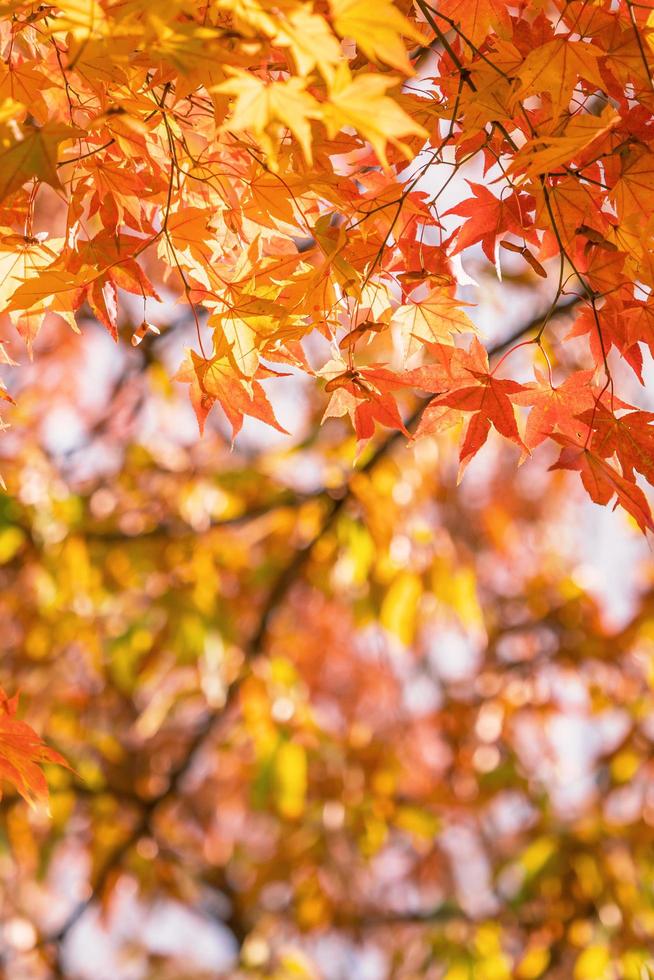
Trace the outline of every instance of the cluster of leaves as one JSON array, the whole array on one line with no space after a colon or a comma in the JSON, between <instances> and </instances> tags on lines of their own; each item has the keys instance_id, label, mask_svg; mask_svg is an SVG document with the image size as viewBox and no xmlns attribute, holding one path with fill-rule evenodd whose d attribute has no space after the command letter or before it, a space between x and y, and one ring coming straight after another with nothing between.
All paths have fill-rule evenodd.
<instances>
[{"instance_id":1,"label":"cluster of leaves","mask_svg":"<svg viewBox=\"0 0 654 980\"><path fill-rule=\"evenodd\" d=\"M144 314L135 343L149 330L148 313L166 287L190 305L198 325L197 350L189 353L178 377L189 384L200 427L217 401L238 433L245 414L278 426L260 381L289 367L326 379L327 417L349 415L361 442L373 436L376 423L404 431L397 393L417 385L433 395L417 435L468 422L460 457L464 466L483 444L492 425L526 455L547 437L560 445L559 466L578 471L591 498L604 505L615 497L645 530L653 523L635 474L651 480L651 416L617 397L608 356L614 347L642 382L643 347L654 349L651 226L653 84L648 6L631 2L539 2L364 0L265 3L224 0L199 4L175 0L162 16L154 5L72 2L55 5L9 2L2 23L0 241L2 277L0 305L31 344L45 315L54 312L73 326L84 305L117 337L119 289L143 298ZM571 334L586 337L594 363L590 373L556 379L543 344L546 316L533 342L533 359L543 369L533 382L504 381L489 369L479 344L455 346L457 335L475 333L457 292L463 276L458 254L477 243L500 268L500 248L518 255L526 273L556 281L548 296L553 308L564 293L578 297L579 314ZM461 202L442 213L443 193L463 166L483 172L485 184L470 182ZM334 345L328 361L312 365L301 341L318 331ZM373 362L380 336L393 341L393 362ZM517 406L533 406L526 432L521 434ZM203 342L200 317L211 333Z\"/></svg>"}]
</instances>

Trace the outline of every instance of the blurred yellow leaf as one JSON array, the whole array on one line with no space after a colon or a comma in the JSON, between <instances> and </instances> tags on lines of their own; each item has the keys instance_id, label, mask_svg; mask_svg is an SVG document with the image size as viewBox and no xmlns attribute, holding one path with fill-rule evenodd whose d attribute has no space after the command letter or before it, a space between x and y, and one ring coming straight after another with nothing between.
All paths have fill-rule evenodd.
<instances>
[{"instance_id":1,"label":"blurred yellow leaf","mask_svg":"<svg viewBox=\"0 0 654 980\"><path fill-rule=\"evenodd\" d=\"M638 770L642 761L640 756L635 752L628 750L624 750L614 757L611 763L611 772L614 778L618 782L627 782L632 779Z\"/></svg>"},{"instance_id":2,"label":"blurred yellow leaf","mask_svg":"<svg viewBox=\"0 0 654 980\"><path fill-rule=\"evenodd\" d=\"M13 526L9 526L0 530L0 564L4 564L10 561L17 553L25 541L25 535L23 531L17 527Z\"/></svg>"},{"instance_id":3,"label":"blurred yellow leaf","mask_svg":"<svg viewBox=\"0 0 654 980\"><path fill-rule=\"evenodd\" d=\"M541 946L532 946L527 951L519 963L516 972L516 977L520 980L534 980L542 976L548 965L550 960L550 954L548 948Z\"/></svg>"},{"instance_id":4,"label":"blurred yellow leaf","mask_svg":"<svg viewBox=\"0 0 654 980\"><path fill-rule=\"evenodd\" d=\"M305 749L296 742L285 741L279 746L274 759L274 796L275 804L280 814L287 819L295 819L302 815L305 805L307 786L307 761Z\"/></svg>"},{"instance_id":5,"label":"blurred yellow leaf","mask_svg":"<svg viewBox=\"0 0 654 980\"><path fill-rule=\"evenodd\" d=\"M438 818L433 814L417 807L407 806L403 806L398 811L395 820L396 826L401 829L416 837L428 840L433 839L440 826Z\"/></svg>"},{"instance_id":6,"label":"blurred yellow leaf","mask_svg":"<svg viewBox=\"0 0 654 980\"><path fill-rule=\"evenodd\" d=\"M596 944L598 945L592 945L583 951L577 959L574 969L574 976L575 980L607 980L611 975L609 968L610 966L610 955L607 946Z\"/></svg>"},{"instance_id":7,"label":"blurred yellow leaf","mask_svg":"<svg viewBox=\"0 0 654 980\"><path fill-rule=\"evenodd\" d=\"M382 603L380 618L381 624L391 633L398 637L405 646L410 646L414 636L418 604L423 591L421 578L413 572L406 571L399 574L391 584Z\"/></svg>"},{"instance_id":8,"label":"blurred yellow leaf","mask_svg":"<svg viewBox=\"0 0 654 980\"><path fill-rule=\"evenodd\" d=\"M556 851L557 847L555 839L547 837L540 837L535 840L523 851L520 861L528 876L532 877L538 874L544 867Z\"/></svg>"}]
</instances>

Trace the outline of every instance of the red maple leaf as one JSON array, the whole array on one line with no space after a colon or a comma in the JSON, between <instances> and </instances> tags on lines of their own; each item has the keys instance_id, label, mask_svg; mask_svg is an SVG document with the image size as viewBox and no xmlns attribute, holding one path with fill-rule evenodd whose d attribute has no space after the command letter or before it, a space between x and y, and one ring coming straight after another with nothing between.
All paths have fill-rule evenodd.
<instances>
[{"instance_id":1,"label":"red maple leaf","mask_svg":"<svg viewBox=\"0 0 654 980\"><path fill-rule=\"evenodd\" d=\"M570 331L565 339L587 335L592 356L596 363L600 364L613 345L620 352L642 383L642 373L643 357L637 341L642 339L644 343L649 343L648 334L638 335L636 323L644 326L648 321L640 316L642 303L625 310L623 303L617 301L615 297L608 297L601 309L595 311L589 303L585 305L574 322Z\"/></svg>"},{"instance_id":2,"label":"red maple leaf","mask_svg":"<svg viewBox=\"0 0 654 980\"><path fill-rule=\"evenodd\" d=\"M605 407L599 405L596 411L587 411L581 416L582 421L593 426L592 449L605 460L615 455L618 459L625 478L634 480L634 470L645 476L650 483L654 483L654 428L651 424L654 420L654 413L637 410L632 411L619 417Z\"/></svg>"},{"instance_id":3,"label":"red maple leaf","mask_svg":"<svg viewBox=\"0 0 654 980\"><path fill-rule=\"evenodd\" d=\"M498 236L509 232L538 244L538 238L534 232L529 230L530 214L536 207L532 196L523 192L513 191L502 198L497 198L483 185L467 181L475 196L465 200L446 212L445 216L453 214L467 218L457 232L454 254L480 241L484 252L490 262L494 262L495 243Z\"/></svg>"},{"instance_id":4,"label":"red maple leaf","mask_svg":"<svg viewBox=\"0 0 654 980\"><path fill-rule=\"evenodd\" d=\"M486 441L492 424L499 433L527 451L518 431L513 402L516 395L524 391L524 386L514 381L496 378L489 370L488 355L482 344L474 337L469 351L430 344L431 351L437 350L441 355L440 363L405 374L405 380L428 390L434 384L440 392L429 405L427 418L417 432L422 435L441 430L455 421L450 415L442 412L442 407L473 413L460 453L461 475L469 462Z\"/></svg>"},{"instance_id":5,"label":"red maple leaf","mask_svg":"<svg viewBox=\"0 0 654 980\"><path fill-rule=\"evenodd\" d=\"M649 505L641 489L633 482L622 475L612 466L589 449L579 445L561 434L552 437L564 447L558 460L550 469L565 469L579 472L584 487L593 501L601 505L607 505L615 495L616 499L615 507L619 504L633 516L641 530L654 530L654 525Z\"/></svg>"}]
</instances>

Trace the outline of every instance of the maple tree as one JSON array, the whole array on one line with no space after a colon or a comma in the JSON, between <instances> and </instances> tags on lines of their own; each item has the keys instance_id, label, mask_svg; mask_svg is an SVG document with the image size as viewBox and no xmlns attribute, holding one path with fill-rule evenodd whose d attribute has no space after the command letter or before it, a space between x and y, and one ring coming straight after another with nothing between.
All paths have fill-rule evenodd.
<instances>
[{"instance_id":1,"label":"maple tree","mask_svg":"<svg viewBox=\"0 0 654 980\"><path fill-rule=\"evenodd\" d=\"M0 293L3 426L0 465L7 491L0 503L1 638L0 757L7 898L2 966L9 976L218 976L130 933L139 960L82 967L74 950L98 907L106 929L130 899L154 915L161 896L225 925L236 947L224 976L333 976L309 936L377 951L380 976L638 978L652 970L651 831L651 571L622 627L612 627L559 537L584 520L590 502L617 507L610 526L646 553L654 466L653 410L647 392L653 354L654 5L630 0L227 0L148 2L6 0L0 16ZM564 785L565 761L556 751L574 702L603 733L580 740L592 778L571 767L581 786ZM81 870L68 890L60 884L64 863Z\"/></svg>"}]
</instances>

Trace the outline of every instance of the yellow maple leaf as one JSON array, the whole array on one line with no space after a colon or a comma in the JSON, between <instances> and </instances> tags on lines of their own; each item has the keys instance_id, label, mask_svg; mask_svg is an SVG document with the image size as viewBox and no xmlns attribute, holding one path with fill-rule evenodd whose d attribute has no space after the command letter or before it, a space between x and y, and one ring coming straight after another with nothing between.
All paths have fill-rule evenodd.
<instances>
[{"instance_id":1,"label":"yellow maple leaf","mask_svg":"<svg viewBox=\"0 0 654 980\"><path fill-rule=\"evenodd\" d=\"M181 23L177 22L172 25L167 16L162 18L150 12L148 20L150 28L154 34L148 54L150 58L159 56L184 75L189 76L197 83L201 83L212 78L212 72L216 67L216 44L221 36L219 31L191 23Z\"/></svg>"},{"instance_id":2,"label":"yellow maple leaf","mask_svg":"<svg viewBox=\"0 0 654 980\"><path fill-rule=\"evenodd\" d=\"M226 343L228 354L234 366L242 377L248 379L253 377L259 365L258 339L254 329L235 313L212 314L208 319L208 323L214 330L218 347L222 350Z\"/></svg>"},{"instance_id":3,"label":"yellow maple leaf","mask_svg":"<svg viewBox=\"0 0 654 980\"><path fill-rule=\"evenodd\" d=\"M425 38L410 21L388 0L377 0L373 3L369 0L330 0L334 27L341 36L352 38L371 61L380 61L409 74L414 73L401 35L420 43Z\"/></svg>"},{"instance_id":4,"label":"yellow maple leaf","mask_svg":"<svg viewBox=\"0 0 654 980\"><path fill-rule=\"evenodd\" d=\"M394 311L391 322L399 326L404 357L407 359L423 347L423 342L431 342L452 343L453 334L461 332L476 332L475 326L465 312L460 309L461 303L442 290L434 289L423 300L402 305Z\"/></svg>"},{"instance_id":5,"label":"yellow maple leaf","mask_svg":"<svg viewBox=\"0 0 654 980\"><path fill-rule=\"evenodd\" d=\"M383 627L398 638L406 646L410 646L414 637L416 626L416 618L420 601L423 591L422 580L418 574L408 571L401 571L391 584L383 600L380 613L380 622Z\"/></svg>"},{"instance_id":6,"label":"yellow maple leaf","mask_svg":"<svg viewBox=\"0 0 654 980\"><path fill-rule=\"evenodd\" d=\"M234 27L246 36L254 36L262 34L273 37L276 31L276 25L270 9L266 9L266 5L260 3L255 0L217 0L216 7L220 10L229 11L234 20Z\"/></svg>"},{"instance_id":7,"label":"yellow maple leaf","mask_svg":"<svg viewBox=\"0 0 654 980\"><path fill-rule=\"evenodd\" d=\"M562 135L536 137L528 142L515 156L508 170L512 174L518 173L522 179L529 179L542 173L546 173L573 159L577 155L592 145L595 140L606 135L619 124L622 117L608 104L599 117L589 113L573 116Z\"/></svg>"},{"instance_id":8,"label":"yellow maple leaf","mask_svg":"<svg viewBox=\"0 0 654 980\"><path fill-rule=\"evenodd\" d=\"M307 761L305 749L298 742L285 741L279 747L274 758L274 788L275 804L279 813L286 819L296 819L302 815L305 807L308 780L307 773Z\"/></svg>"},{"instance_id":9,"label":"yellow maple leaf","mask_svg":"<svg viewBox=\"0 0 654 980\"><path fill-rule=\"evenodd\" d=\"M342 64L339 68L332 86L328 103L324 107L324 122L331 138L344 127L353 127L370 143L383 165L389 167L385 149L388 142L399 148L409 160L414 156L413 152L399 137L417 135L426 138L428 134L425 129L414 120L391 98L384 93L398 83L396 79L370 73L365 73L353 77L346 65Z\"/></svg>"},{"instance_id":10,"label":"yellow maple leaf","mask_svg":"<svg viewBox=\"0 0 654 980\"><path fill-rule=\"evenodd\" d=\"M77 138L81 132L69 126L53 122L42 127L32 126L24 126L19 138L8 141L0 151L0 201L4 199L19 189L24 183L33 178L46 182L55 188L59 188L60 184L57 174L57 164L59 145L62 141Z\"/></svg>"},{"instance_id":11,"label":"yellow maple leaf","mask_svg":"<svg viewBox=\"0 0 654 980\"><path fill-rule=\"evenodd\" d=\"M322 111L320 105L306 90L305 83L302 79L295 77L267 84L255 75L239 69L229 69L233 77L213 87L212 91L236 96L236 103L229 118L221 127L222 131L243 133L250 132L258 141L269 158L272 167L276 167L276 144L283 135L284 129L288 129L297 139L308 162L312 163L310 120L319 119Z\"/></svg>"},{"instance_id":12,"label":"yellow maple leaf","mask_svg":"<svg viewBox=\"0 0 654 980\"><path fill-rule=\"evenodd\" d=\"M38 279L44 269L55 261L64 244L62 239L51 241L47 243L8 232L0 237L0 312L8 312L11 320L16 324L19 331L26 340L29 351L44 318L44 311L29 313L19 310L8 310L8 306L13 295L18 288L30 279Z\"/></svg>"},{"instance_id":13,"label":"yellow maple leaf","mask_svg":"<svg viewBox=\"0 0 654 980\"><path fill-rule=\"evenodd\" d=\"M60 14L52 21L51 29L53 33L63 32L70 33L75 40L80 42L88 41L91 37L100 37L107 31L107 18L99 0L57 0L56 6L60 10Z\"/></svg>"},{"instance_id":14,"label":"yellow maple leaf","mask_svg":"<svg viewBox=\"0 0 654 980\"><path fill-rule=\"evenodd\" d=\"M323 17L302 6L289 13L275 37L275 43L283 47L289 47L299 73L304 76L309 75L317 66L325 79L330 79L338 62L343 57L340 45Z\"/></svg>"},{"instance_id":15,"label":"yellow maple leaf","mask_svg":"<svg viewBox=\"0 0 654 980\"><path fill-rule=\"evenodd\" d=\"M78 331L74 314L81 302L80 290L87 282L92 280L92 271L88 267L75 274L62 270L49 268L38 272L38 274L21 283L14 292L6 307L7 313L16 313L27 318L30 323L38 319L39 324L47 313L56 313L69 324L73 330Z\"/></svg>"}]
</instances>

